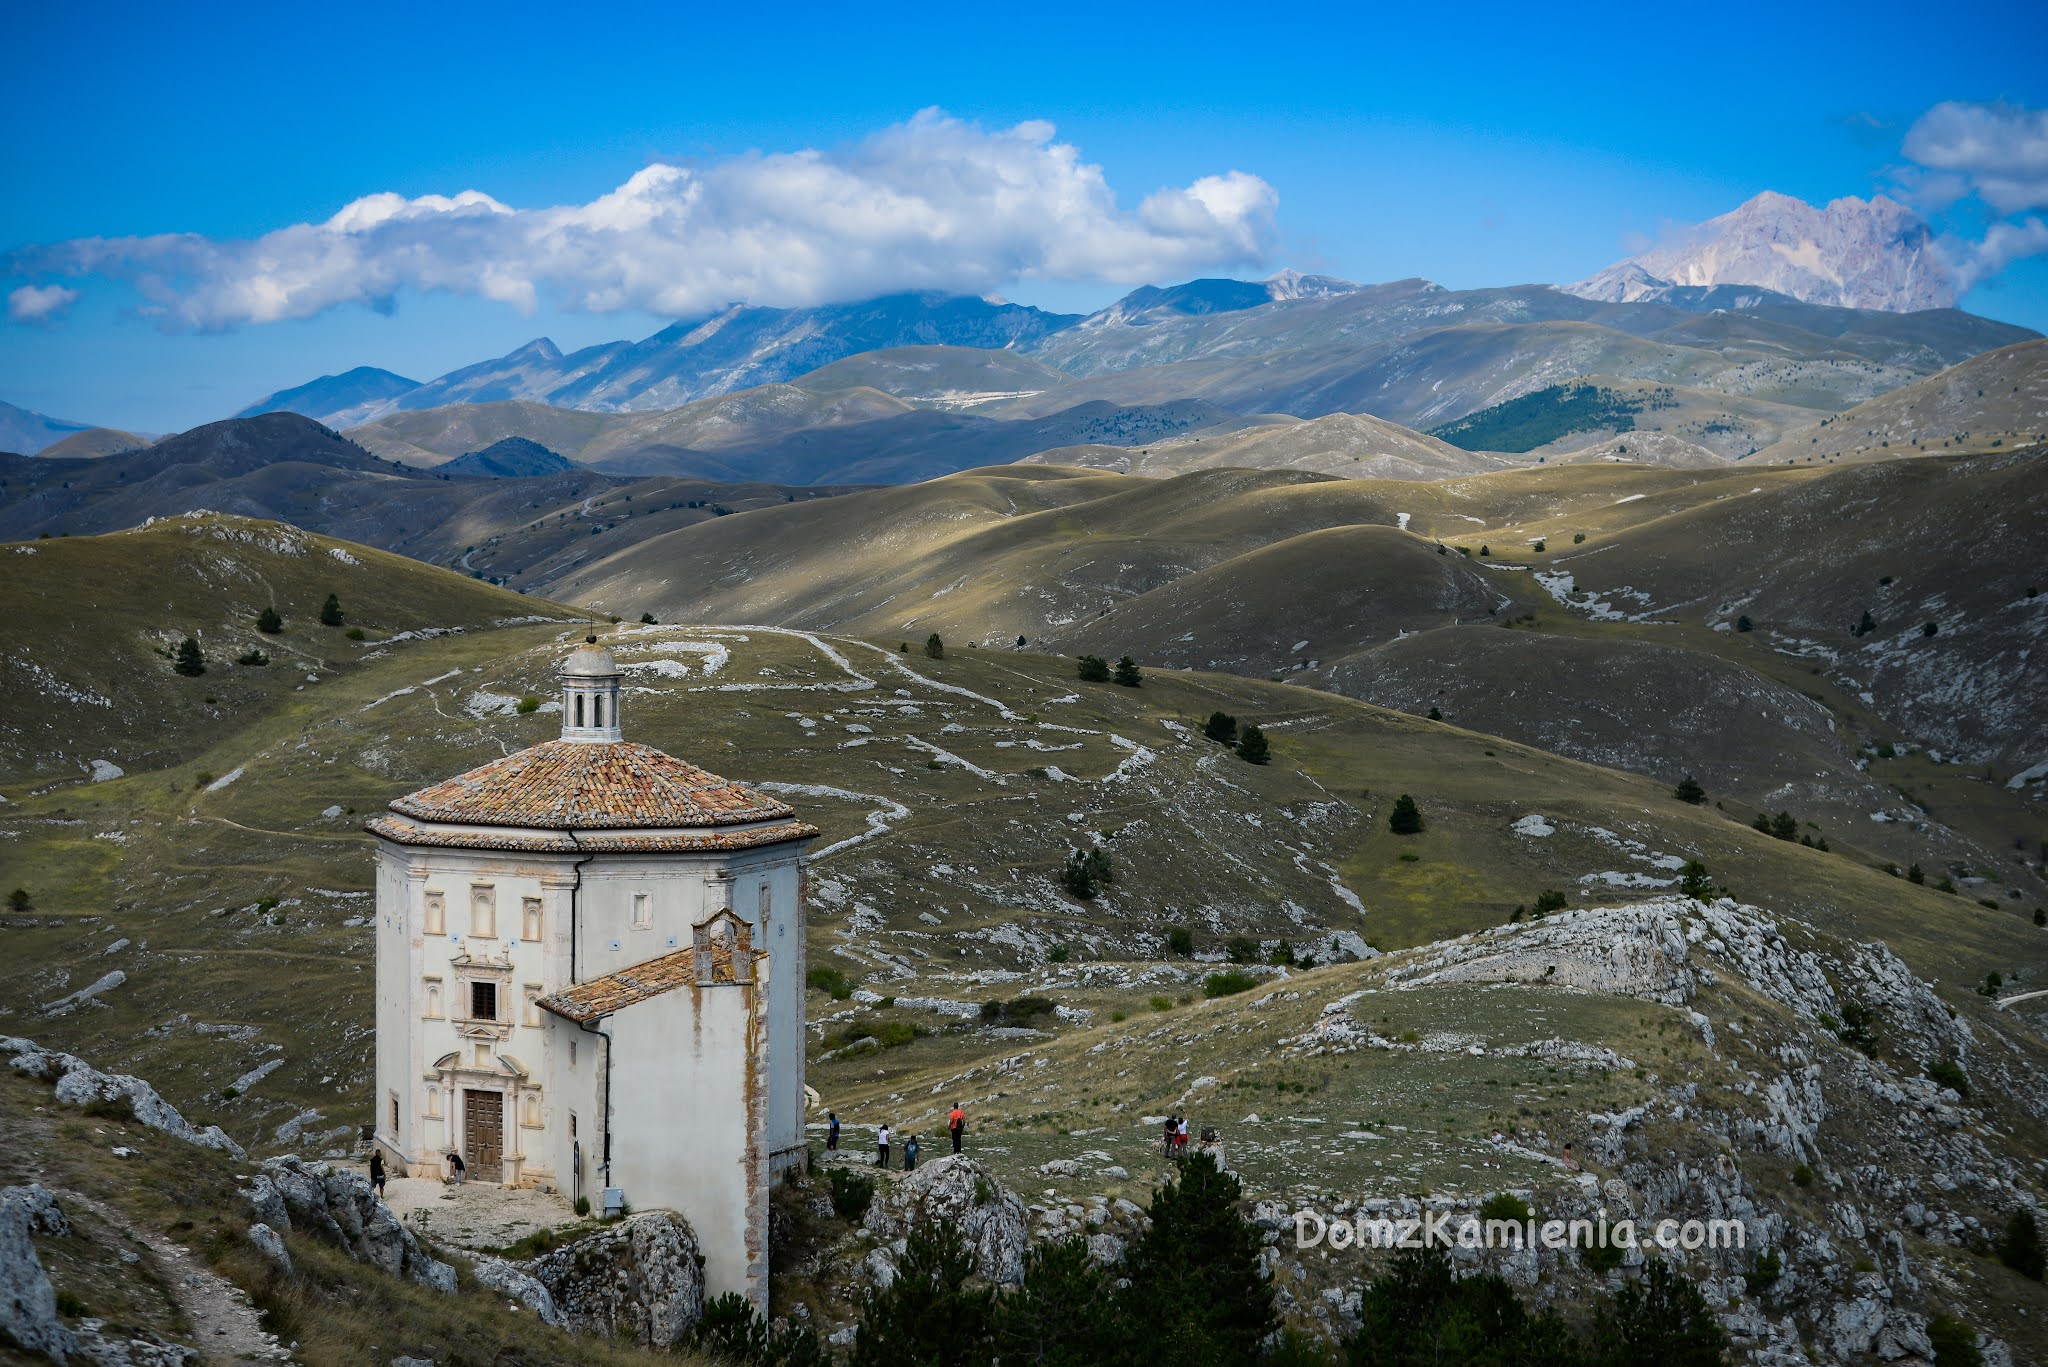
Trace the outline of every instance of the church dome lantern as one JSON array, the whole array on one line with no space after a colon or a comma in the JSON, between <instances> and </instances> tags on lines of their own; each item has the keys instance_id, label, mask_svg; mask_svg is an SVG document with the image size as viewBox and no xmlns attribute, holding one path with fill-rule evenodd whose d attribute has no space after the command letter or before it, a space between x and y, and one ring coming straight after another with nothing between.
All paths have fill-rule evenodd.
<instances>
[{"instance_id":1,"label":"church dome lantern","mask_svg":"<svg viewBox=\"0 0 2048 1367\"><path fill-rule=\"evenodd\" d=\"M562 686L562 741L596 744L618 743L623 739L620 727L620 671L609 651L600 646L594 634L565 659L559 670Z\"/></svg>"}]
</instances>

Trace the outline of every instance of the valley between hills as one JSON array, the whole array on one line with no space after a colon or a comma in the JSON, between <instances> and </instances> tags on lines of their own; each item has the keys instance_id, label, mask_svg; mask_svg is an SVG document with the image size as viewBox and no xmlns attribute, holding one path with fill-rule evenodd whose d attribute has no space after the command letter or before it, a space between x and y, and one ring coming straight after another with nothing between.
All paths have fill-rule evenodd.
<instances>
[{"instance_id":1,"label":"valley between hills","mask_svg":"<svg viewBox=\"0 0 2048 1367\"><path fill-rule=\"evenodd\" d=\"M1883 315L1716 287L1621 305L1565 293L1286 283L1148 292L1059 326L963 306L948 325L1013 328L1005 343L891 345L681 367L692 331L573 365L547 347L432 385L368 383L153 441L84 433L0 462L0 889L21 891L1 923L0 1030L148 1080L195 1125L217 1124L252 1154L352 1157L371 1106L370 816L395 796L555 734L554 668L567 642L600 631L626 673L626 734L785 799L821 828L810 889L809 1082L860 1138L881 1122L934 1136L954 1099L973 1114L972 1154L1033 1238L1135 1238L1169 1113L1220 1129L1290 1326L1329 1340L1354 1327L1358 1258L1292 1247L1295 1205L1470 1213L1504 1191L1546 1213L1740 1217L1776 1255L1705 1249L1686 1263L1744 1361L1924 1360L1930 1314L1961 1313L2014 1362L2048 1359L2048 1300L1989 1251L2048 1180L2048 695L2036 657L2048 642L2048 343L1952 311ZM5 1159L10 1182L48 1171L218 1254L220 1276L259 1287L227 1157L195 1150L190 1182L226 1208L181 1217L166 1137L126 1118L67 1112L10 1075L0 1105L35 1146ZM777 1267L775 1313L843 1326L888 1242L812 1192ZM363 1282L400 1337L453 1357L523 1340L502 1298L464 1296L464 1349L413 1293ZM164 1341L186 1332L171 1281L129 1282L79 1263L58 1275ZM1549 1251L1498 1265L1537 1302L1569 1307L1619 1274ZM292 1311L314 1356L356 1360L316 1305ZM1267 737L1264 764L1204 733L1219 712ZM1136 684L1084 679L1077 658L1129 656ZM336 1254L321 1268L339 1286L370 1275ZM109 1124L135 1165L108 1167ZM546 1360L589 1360L556 1334ZM1406 795L1422 829L1391 828Z\"/></svg>"}]
</instances>

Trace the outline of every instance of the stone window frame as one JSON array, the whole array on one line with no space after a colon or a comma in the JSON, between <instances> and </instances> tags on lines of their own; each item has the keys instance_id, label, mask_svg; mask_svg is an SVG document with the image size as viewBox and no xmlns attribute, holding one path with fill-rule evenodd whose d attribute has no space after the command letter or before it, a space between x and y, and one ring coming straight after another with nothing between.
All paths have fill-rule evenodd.
<instances>
[{"instance_id":1,"label":"stone window frame","mask_svg":"<svg viewBox=\"0 0 2048 1367\"><path fill-rule=\"evenodd\" d=\"M520 1025L530 1028L537 1027L542 1024L537 1003L541 996L545 995L543 984L530 982L522 985L522 1009Z\"/></svg>"},{"instance_id":2,"label":"stone window frame","mask_svg":"<svg viewBox=\"0 0 2048 1367\"><path fill-rule=\"evenodd\" d=\"M439 1020L446 1019L444 986L442 978L438 975L428 975L422 978L422 1019Z\"/></svg>"},{"instance_id":3,"label":"stone window frame","mask_svg":"<svg viewBox=\"0 0 2048 1367\"><path fill-rule=\"evenodd\" d=\"M436 889L423 890L423 934L440 936L446 934L445 891Z\"/></svg>"},{"instance_id":4,"label":"stone window frame","mask_svg":"<svg viewBox=\"0 0 2048 1367\"><path fill-rule=\"evenodd\" d=\"M635 890L629 893L629 927L634 930L651 930L654 924L652 893L644 890Z\"/></svg>"},{"instance_id":5,"label":"stone window frame","mask_svg":"<svg viewBox=\"0 0 2048 1367\"><path fill-rule=\"evenodd\" d=\"M526 941L538 943L542 938L544 921L543 901L539 896L521 896L521 938Z\"/></svg>"},{"instance_id":6,"label":"stone window frame","mask_svg":"<svg viewBox=\"0 0 2048 1367\"><path fill-rule=\"evenodd\" d=\"M726 907L693 927L693 976L699 986L741 985L752 984L754 977L751 927L745 919Z\"/></svg>"},{"instance_id":7,"label":"stone window frame","mask_svg":"<svg viewBox=\"0 0 2048 1367\"><path fill-rule=\"evenodd\" d=\"M470 923L469 936L473 939L497 939L497 917L496 886L495 882L471 882L470 887Z\"/></svg>"}]
</instances>

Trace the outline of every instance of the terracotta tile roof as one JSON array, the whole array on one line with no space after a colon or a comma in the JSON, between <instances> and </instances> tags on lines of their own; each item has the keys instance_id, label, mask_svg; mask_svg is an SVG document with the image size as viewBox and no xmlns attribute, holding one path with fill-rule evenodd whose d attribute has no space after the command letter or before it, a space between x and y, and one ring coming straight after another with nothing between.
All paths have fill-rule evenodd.
<instances>
[{"instance_id":1,"label":"terracotta tile roof","mask_svg":"<svg viewBox=\"0 0 2048 1367\"><path fill-rule=\"evenodd\" d=\"M539 999L535 1005L555 1015L579 1023L592 1021L694 981L694 950L684 949L639 964L630 968L570 987Z\"/></svg>"},{"instance_id":2,"label":"terracotta tile roof","mask_svg":"<svg viewBox=\"0 0 2048 1367\"><path fill-rule=\"evenodd\" d=\"M550 830L469 830L426 827L402 816L378 815L365 822L365 828L373 833L406 845L529 852L589 853L648 853L740 850L818 836L819 828L791 819L745 828L674 830L643 834L581 832L573 838L566 832Z\"/></svg>"},{"instance_id":3,"label":"terracotta tile roof","mask_svg":"<svg viewBox=\"0 0 2048 1367\"><path fill-rule=\"evenodd\" d=\"M557 740L539 744L390 802L392 812L434 822L566 830L636 829L727 826L794 817L793 808L647 746L633 742L591 743Z\"/></svg>"}]
</instances>

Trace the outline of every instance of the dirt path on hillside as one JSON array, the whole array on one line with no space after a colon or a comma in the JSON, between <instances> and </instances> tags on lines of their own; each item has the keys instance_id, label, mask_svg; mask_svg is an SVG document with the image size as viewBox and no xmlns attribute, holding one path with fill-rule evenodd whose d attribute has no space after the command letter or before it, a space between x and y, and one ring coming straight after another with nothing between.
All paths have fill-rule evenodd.
<instances>
[{"instance_id":1,"label":"dirt path on hillside","mask_svg":"<svg viewBox=\"0 0 2048 1367\"><path fill-rule=\"evenodd\" d=\"M68 1188L53 1188L58 1201L88 1210L108 1225L123 1232L145 1250L154 1273L169 1292L190 1325L192 1341L208 1365L291 1361L288 1351L262 1325L260 1315L241 1288L214 1273L188 1249L168 1238L140 1227L109 1206Z\"/></svg>"}]
</instances>

